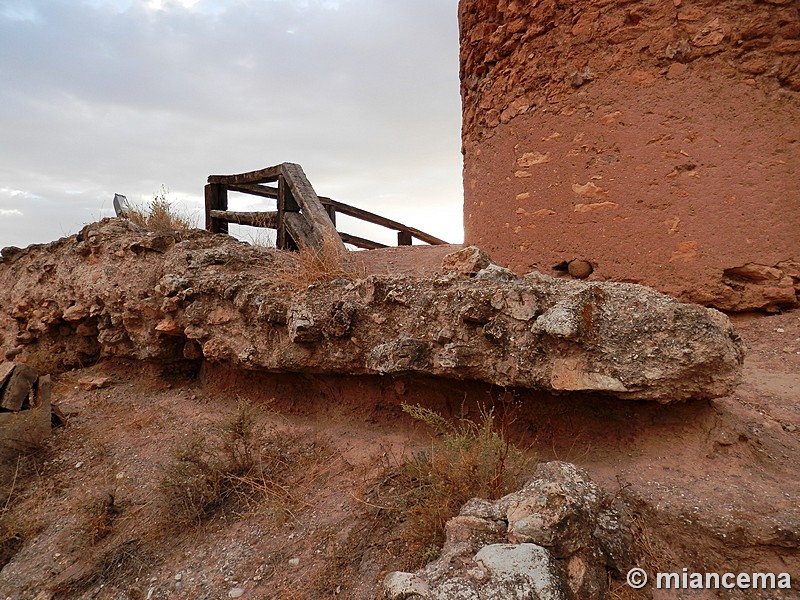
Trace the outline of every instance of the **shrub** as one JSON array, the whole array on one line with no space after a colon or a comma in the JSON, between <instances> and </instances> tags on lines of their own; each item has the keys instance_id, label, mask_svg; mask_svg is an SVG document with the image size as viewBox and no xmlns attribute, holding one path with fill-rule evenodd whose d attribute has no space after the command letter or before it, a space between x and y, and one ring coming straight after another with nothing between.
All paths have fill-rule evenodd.
<instances>
[{"instance_id":1,"label":"shrub","mask_svg":"<svg viewBox=\"0 0 800 600\"><path fill-rule=\"evenodd\" d=\"M293 260L287 261L285 265L276 275L279 280L294 287L305 288L310 285L324 284L337 279L351 279L355 276L348 261L347 252L342 250L333 242L326 240L321 249L304 248L295 253Z\"/></svg>"},{"instance_id":2,"label":"shrub","mask_svg":"<svg viewBox=\"0 0 800 600\"><path fill-rule=\"evenodd\" d=\"M215 427L207 434L193 433L185 444L175 450L173 460L163 467L164 471L160 487L169 517L166 528L179 528L199 524L216 515L225 517L250 512L259 507L261 500L270 498L270 509L292 517L294 508L303 504L293 491L301 482L316 471L316 466L329 456L328 449L312 440L300 440L299 435L273 430L262 431L258 428L252 409L244 403L240 403L237 413L230 419Z\"/></svg>"},{"instance_id":3,"label":"shrub","mask_svg":"<svg viewBox=\"0 0 800 600\"><path fill-rule=\"evenodd\" d=\"M457 515L462 505L472 497L495 499L520 488L535 459L510 442L508 433L509 413L505 410L501 419L496 417L493 409L481 408L479 422L463 418L453 424L437 412L420 406L403 404L403 410L413 418L427 425L436 436L430 448L414 454L410 459L392 467L384 480L383 488L391 491L381 500L389 503L398 510L405 525L405 539L414 559L409 566L418 566L437 557L444 538L444 528L447 521Z\"/></svg>"},{"instance_id":4,"label":"shrub","mask_svg":"<svg viewBox=\"0 0 800 600\"><path fill-rule=\"evenodd\" d=\"M167 198L168 190L162 185L159 191L154 195L154 199L143 209L132 208L128 213L128 218L133 222L149 229L160 232L182 231L194 228L196 224L194 219L186 215L178 214Z\"/></svg>"}]
</instances>

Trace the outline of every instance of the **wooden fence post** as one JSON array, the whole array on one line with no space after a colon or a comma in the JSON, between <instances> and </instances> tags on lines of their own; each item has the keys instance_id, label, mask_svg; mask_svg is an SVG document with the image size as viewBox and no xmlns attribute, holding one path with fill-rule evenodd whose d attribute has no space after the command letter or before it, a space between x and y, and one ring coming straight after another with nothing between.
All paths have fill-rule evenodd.
<instances>
[{"instance_id":1,"label":"wooden fence post","mask_svg":"<svg viewBox=\"0 0 800 600\"><path fill-rule=\"evenodd\" d=\"M206 229L214 233L228 233L228 222L224 220L211 217L211 210L216 210L227 211L227 189L225 185L219 184L206 184L205 190Z\"/></svg>"},{"instance_id":2,"label":"wooden fence post","mask_svg":"<svg viewBox=\"0 0 800 600\"><path fill-rule=\"evenodd\" d=\"M277 218L277 226L276 245L278 249L298 250L297 244L287 232L286 221L286 212L299 212L300 208L294 198L285 178L281 175L278 179Z\"/></svg>"},{"instance_id":3,"label":"wooden fence post","mask_svg":"<svg viewBox=\"0 0 800 600\"><path fill-rule=\"evenodd\" d=\"M412 234L408 231L404 231L400 230L402 231L398 231L398 246L408 246L412 245Z\"/></svg>"}]
</instances>

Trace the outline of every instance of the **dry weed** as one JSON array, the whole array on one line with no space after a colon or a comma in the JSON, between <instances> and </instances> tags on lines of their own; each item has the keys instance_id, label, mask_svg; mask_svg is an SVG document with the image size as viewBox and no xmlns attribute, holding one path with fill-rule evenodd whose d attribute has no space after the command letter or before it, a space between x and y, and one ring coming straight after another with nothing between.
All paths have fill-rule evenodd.
<instances>
[{"instance_id":1,"label":"dry weed","mask_svg":"<svg viewBox=\"0 0 800 600\"><path fill-rule=\"evenodd\" d=\"M194 228L196 224L194 219L184 214L178 214L167 198L168 192L163 185L145 209L132 208L128 213L128 218L134 223L158 232L165 232L182 231Z\"/></svg>"},{"instance_id":2,"label":"dry weed","mask_svg":"<svg viewBox=\"0 0 800 600\"><path fill-rule=\"evenodd\" d=\"M227 517L252 513L261 508L264 500L269 499L269 507L277 516L294 518L296 511L306 506L296 492L300 482L309 483L321 474L319 467L331 455L325 447L308 440L301 440L299 435L273 429L264 431L258 428L251 407L241 402L238 411L233 418L214 428L206 435L195 432L186 443L175 451L174 460L165 466L160 488L164 499L167 517L166 527L179 528L199 524L216 515Z\"/></svg>"},{"instance_id":3,"label":"dry weed","mask_svg":"<svg viewBox=\"0 0 800 600\"><path fill-rule=\"evenodd\" d=\"M116 491L112 489L108 489L93 497L89 497L83 509L85 516L85 533L93 546L105 538L110 534L117 519L121 513L121 509L117 504Z\"/></svg>"},{"instance_id":4,"label":"dry weed","mask_svg":"<svg viewBox=\"0 0 800 600\"><path fill-rule=\"evenodd\" d=\"M42 446L32 446L12 460L4 461L0 466L0 570L8 563L27 541L36 535L45 527L46 500L52 491L49 483L40 481L41 466L46 454ZM37 490L36 483L43 483Z\"/></svg>"},{"instance_id":5,"label":"dry weed","mask_svg":"<svg viewBox=\"0 0 800 600\"><path fill-rule=\"evenodd\" d=\"M384 479L378 490L377 503L395 507L404 523L404 537L412 558L407 567L413 568L437 558L444 539L445 522L457 515L464 502L475 497L496 499L519 488L536 460L509 440L508 427L511 421L510 413L505 410L499 420L492 409L481 408L479 422L463 418L454 424L434 411L418 406L403 405L403 410L415 419L429 426L437 436L429 449L415 454L407 461L389 461Z\"/></svg>"},{"instance_id":6,"label":"dry weed","mask_svg":"<svg viewBox=\"0 0 800 600\"><path fill-rule=\"evenodd\" d=\"M125 539L113 539L84 563L67 570L49 589L53 600L66 600L77 597L99 583L107 584L112 581L118 581L126 579L134 580L152 564L153 558L145 544L139 538L129 538Z\"/></svg>"},{"instance_id":7,"label":"dry weed","mask_svg":"<svg viewBox=\"0 0 800 600\"><path fill-rule=\"evenodd\" d=\"M306 248L299 250L293 260L289 261L276 273L276 277L279 281L301 289L314 285L328 283L337 279L353 279L354 273L348 258L347 253L330 240L326 240L321 249Z\"/></svg>"}]
</instances>

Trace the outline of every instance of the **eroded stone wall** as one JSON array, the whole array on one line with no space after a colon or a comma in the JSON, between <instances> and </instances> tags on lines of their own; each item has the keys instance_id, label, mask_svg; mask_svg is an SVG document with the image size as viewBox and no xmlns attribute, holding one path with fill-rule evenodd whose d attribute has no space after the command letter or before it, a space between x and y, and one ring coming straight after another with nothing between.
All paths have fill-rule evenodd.
<instances>
[{"instance_id":1,"label":"eroded stone wall","mask_svg":"<svg viewBox=\"0 0 800 600\"><path fill-rule=\"evenodd\" d=\"M466 242L484 247L497 261L523 273L533 268L551 274L563 271L570 260L583 259L593 264L592 278L641 282L685 299L732 310L796 306L800 274L800 2L789 0L726 0L558 1L460 0Z\"/></svg>"}]
</instances>

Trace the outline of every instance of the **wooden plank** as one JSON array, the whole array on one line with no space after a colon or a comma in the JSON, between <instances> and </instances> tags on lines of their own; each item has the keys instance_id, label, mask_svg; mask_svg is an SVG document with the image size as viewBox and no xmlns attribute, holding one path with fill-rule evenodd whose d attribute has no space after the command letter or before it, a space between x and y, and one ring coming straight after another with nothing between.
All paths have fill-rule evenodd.
<instances>
[{"instance_id":1,"label":"wooden plank","mask_svg":"<svg viewBox=\"0 0 800 600\"><path fill-rule=\"evenodd\" d=\"M299 244L309 242L314 249L322 249L327 246L331 249L335 248L345 252L346 250L334 226L302 169L299 165L292 163L283 163L282 168L283 177L288 185L294 198L300 206L303 216L311 227L311 237L303 240L295 240Z\"/></svg>"},{"instance_id":2,"label":"wooden plank","mask_svg":"<svg viewBox=\"0 0 800 600\"><path fill-rule=\"evenodd\" d=\"M283 165L278 165L254 171L230 175L212 175L208 177L208 183L229 185L234 184L252 184L272 182L276 181L281 174Z\"/></svg>"},{"instance_id":3,"label":"wooden plank","mask_svg":"<svg viewBox=\"0 0 800 600\"><path fill-rule=\"evenodd\" d=\"M447 244L447 242L414 228L359 208L357 208L329 198L321 198L321 203L333 206L337 212L350 216L391 229L399 231L406 231L416 238L433 245Z\"/></svg>"},{"instance_id":4,"label":"wooden plank","mask_svg":"<svg viewBox=\"0 0 800 600\"><path fill-rule=\"evenodd\" d=\"M379 249L388 247L387 245L372 241L367 239L341 232L339 232L340 237L344 243L350 244L363 249Z\"/></svg>"},{"instance_id":5,"label":"wooden plank","mask_svg":"<svg viewBox=\"0 0 800 600\"><path fill-rule=\"evenodd\" d=\"M229 191L234 191L258 196L273 199L278 199L278 188L259 184L235 184L233 185L228 185Z\"/></svg>"},{"instance_id":6,"label":"wooden plank","mask_svg":"<svg viewBox=\"0 0 800 600\"><path fill-rule=\"evenodd\" d=\"M286 232L297 248L304 248L321 249L316 246L318 236L311 226L301 213L297 212L287 212L284 213L284 220Z\"/></svg>"},{"instance_id":7,"label":"wooden plank","mask_svg":"<svg viewBox=\"0 0 800 600\"><path fill-rule=\"evenodd\" d=\"M322 204L325 210L334 227L336 227L336 208L329 204Z\"/></svg>"},{"instance_id":8,"label":"wooden plank","mask_svg":"<svg viewBox=\"0 0 800 600\"><path fill-rule=\"evenodd\" d=\"M277 229L278 211L245 212L225 211L211 210L211 217L215 219L220 219L229 222L250 226Z\"/></svg>"},{"instance_id":9,"label":"wooden plank","mask_svg":"<svg viewBox=\"0 0 800 600\"><path fill-rule=\"evenodd\" d=\"M286 220L285 218L287 213L292 213L299 212L299 207L295 201L287 184L284 178L280 177L278 181L278 194L277 205L278 211L276 245L279 249L297 250L298 246L296 242L287 231Z\"/></svg>"},{"instance_id":10,"label":"wooden plank","mask_svg":"<svg viewBox=\"0 0 800 600\"><path fill-rule=\"evenodd\" d=\"M411 246L413 241L411 233L408 231L398 231L397 235L398 241L398 246Z\"/></svg>"},{"instance_id":11,"label":"wooden plank","mask_svg":"<svg viewBox=\"0 0 800 600\"><path fill-rule=\"evenodd\" d=\"M206 229L214 233L228 233L228 222L213 218L210 213L214 210L219 210L223 211L227 210L227 191L224 185L214 184L206 184L205 189Z\"/></svg>"}]
</instances>

